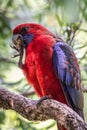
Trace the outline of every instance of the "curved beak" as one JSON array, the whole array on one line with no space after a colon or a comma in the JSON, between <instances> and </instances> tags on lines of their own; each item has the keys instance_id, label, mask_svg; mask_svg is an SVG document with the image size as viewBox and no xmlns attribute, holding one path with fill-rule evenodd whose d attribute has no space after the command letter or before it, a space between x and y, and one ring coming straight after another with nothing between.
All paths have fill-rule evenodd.
<instances>
[{"instance_id":1,"label":"curved beak","mask_svg":"<svg viewBox=\"0 0 87 130\"><path fill-rule=\"evenodd\" d=\"M22 35L19 34L15 34L12 36L12 40L16 47L19 49L23 43L23 39Z\"/></svg>"}]
</instances>

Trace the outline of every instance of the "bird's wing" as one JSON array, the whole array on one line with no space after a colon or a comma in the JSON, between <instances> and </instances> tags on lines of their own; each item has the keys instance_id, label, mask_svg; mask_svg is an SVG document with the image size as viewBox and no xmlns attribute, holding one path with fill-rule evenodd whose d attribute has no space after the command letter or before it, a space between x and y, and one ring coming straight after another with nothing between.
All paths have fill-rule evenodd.
<instances>
[{"instance_id":1,"label":"bird's wing","mask_svg":"<svg viewBox=\"0 0 87 130\"><path fill-rule=\"evenodd\" d=\"M64 93L70 106L77 112L78 111L78 114L81 116L83 116L83 113L81 111L82 111L83 107L83 96L81 87L81 83L80 72L78 63L74 53L72 50L66 43L62 42L57 42L54 47L53 50L53 64L54 70L57 76L60 81L62 88L64 91ZM80 110L81 110L80 112L79 111Z\"/></svg>"}]
</instances>

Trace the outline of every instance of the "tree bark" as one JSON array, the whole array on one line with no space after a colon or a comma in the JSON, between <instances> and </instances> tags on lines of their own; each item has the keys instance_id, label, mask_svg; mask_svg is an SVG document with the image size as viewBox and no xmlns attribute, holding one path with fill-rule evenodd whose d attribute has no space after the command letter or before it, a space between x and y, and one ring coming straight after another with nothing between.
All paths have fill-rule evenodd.
<instances>
[{"instance_id":1,"label":"tree bark","mask_svg":"<svg viewBox=\"0 0 87 130\"><path fill-rule=\"evenodd\" d=\"M14 110L20 114L25 118L31 121L33 120L34 121L38 121L36 120L43 121L49 119L53 119L60 123L60 124L66 128L68 129L66 130L87 130L87 125L83 119L75 112L70 108L62 103L59 102L54 100L50 99L45 100L39 104L39 107L37 104L38 100L32 100L25 97L21 95L16 94L12 92L6 90L2 88L0 90L0 108L6 109L10 109Z\"/></svg>"}]
</instances>

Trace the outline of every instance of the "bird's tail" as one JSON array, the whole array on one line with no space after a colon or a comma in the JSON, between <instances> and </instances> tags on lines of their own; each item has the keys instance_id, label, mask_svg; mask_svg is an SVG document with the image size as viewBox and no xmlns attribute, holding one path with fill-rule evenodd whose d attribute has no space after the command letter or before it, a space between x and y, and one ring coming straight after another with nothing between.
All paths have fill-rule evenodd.
<instances>
[{"instance_id":1,"label":"bird's tail","mask_svg":"<svg viewBox=\"0 0 87 130\"><path fill-rule=\"evenodd\" d=\"M58 130L68 130L62 126L60 125L62 124L57 123L57 126Z\"/></svg>"}]
</instances>

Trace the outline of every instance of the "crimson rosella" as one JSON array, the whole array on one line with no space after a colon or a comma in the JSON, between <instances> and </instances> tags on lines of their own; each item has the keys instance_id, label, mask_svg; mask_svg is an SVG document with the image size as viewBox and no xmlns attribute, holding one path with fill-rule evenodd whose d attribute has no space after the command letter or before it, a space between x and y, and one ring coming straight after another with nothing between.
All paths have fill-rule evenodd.
<instances>
[{"instance_id":1,"label":"crimson rosella","mask_svg":"<svg viewBox=\"0 0 87 130\"><path fill-rule=\"evenodd\" d=\"M78 63L75 55L70 46L66 43L58 36L55 35L43 26L38 24L32 23L25 23L17 26L13 29L13 35L12 39L15 46L16 50L20 52L19 66L23 71L26 78L28 82L32 84L36 92L39 97L49 96L53 99L61 102L68 105L70 107L75 111L83 118L84 118L83 111L83 96L81 82L80 71ZM24 65L22 62L23 52L25 49L25 58ZM67 130L64 128L59 124L58 127L59 125L60 130Z\"/></svg>"}]
</instances>

